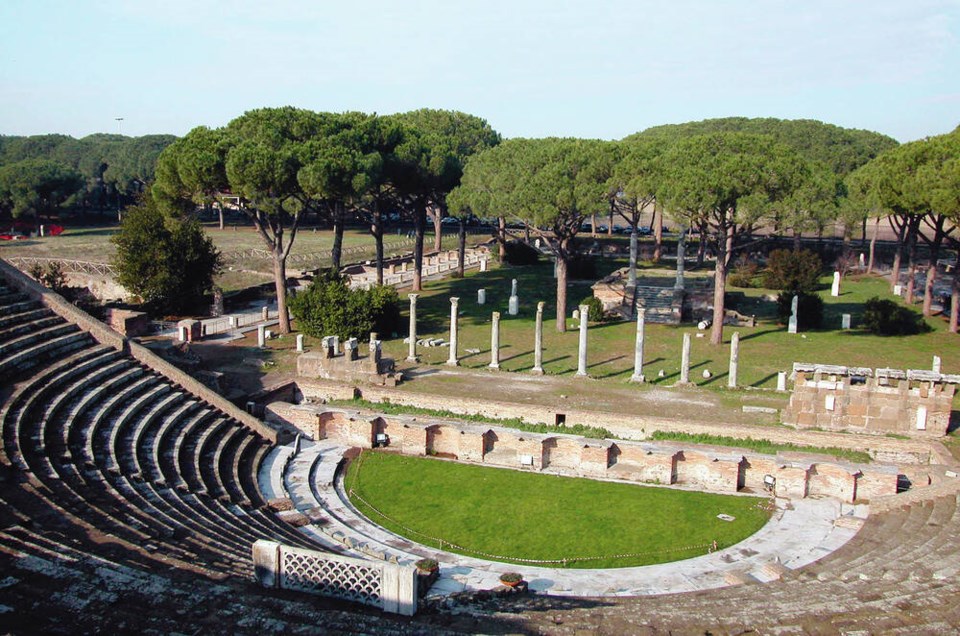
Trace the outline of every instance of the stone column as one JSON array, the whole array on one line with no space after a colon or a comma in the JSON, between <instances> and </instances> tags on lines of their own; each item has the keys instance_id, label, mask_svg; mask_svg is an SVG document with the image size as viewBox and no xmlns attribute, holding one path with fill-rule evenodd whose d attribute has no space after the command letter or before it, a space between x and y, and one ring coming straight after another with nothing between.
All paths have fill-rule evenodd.
<instances>
[{"instance_id":1,"label":"stone column","mask_svg":"<svg viewBox=\"0 0 960 636\"><path fill-rule=\"evenodd\" d=\"M677 258L675 290L684 290L685 286L684 279L685 257L685 231L680 237L677 248Z\"/></svg>"},{"instance_id":2,"label":"stone column","mask_svg":"<svg viewBox=\"0 0 960 636\"><path fill-rule=\"evenodd\" d=\"M644 376L642 372L644 352L645 308L637 308L637 321L636 332L635 351L634 370L631 379L632 382L644 382Z\"/></svg>"},{"instance_id":3,"label":"stone column","mask_svg":"<svg viewBox=\"0 0 960 636\"><path fill-rule=\"evenodd\" d=\"M304 353L304 334L297 334L296 339L296 349L297 353Z\"/></svg>"},{"instance_id":4,"label":"stone column","mask_svg":"<svg viewBox=\"0 0 960 636\"><path fill-rule=\"evenodd\" d=\"M545 303L541 301L537 305L535 329L534 358L534 365L531 372L538 375L543 375L544 371L542 365L542 345L543 323L543 314Z\"/></svg>"},{"instance_id":5,"label":"stone column","mask_svg":"<svg viewBox=\"0 0 960 636\"><path fill-rule=\"evenodd\" d=\"M416 305L419 294L407 294L410 302L409 313L409 340L407 361L414 362L418 362L417 351L417 334L416 323L417 319L416 310Z\"/></svg>"},{"instance_id":6,"label":"stone column","mask_svg":"<svg viewBox=\"0 0 960 636\"><path fill-rule=\"evenodd\" d=\"M731 342L728 381L728 388L737 388L737 380L739 353L739 345L740 337L739 332L735 332L732 337Z\"/></svg>"},{"instance_id":7,"label":"stone column","mask_svg":"<svg viewBox=\"0 0 960 636\"><path fill-rule=\"evenodd\" d=\"M265 326L261 324L262 325L258 325L257 331L258 343L258 348L264 348L266 339Z\"/></svg>"},{"instance_id":8,"label":"stone column","mask_svg":"<svg viewBox=\"0 0 960 636\"><path fill-rule=\"evenodd\" d=\"M578 369L575 376L587 377L587 335L589 306L585 305L579 305L580 317L580 328L579 339L578 362Z\"/></svg>"},{"instance_id":9,"label":"stone column","mask_svg":"<svg viewBox=\"0 0 960 636\"><path fill-rule=\"evenodd\" d=\"M690 351L691 347L691 339L689 333L684 333L683 336L682 352L680 376L679 384L689 384Z\"/></svg>"},{"instance_id":10,"label":"stone column","mask_svg":"<svg viewBox=\"0 0 960 636\"><path fill-rule=\"evenodd\" d=\"M786 372L780 371L777 375L777 391L786 391L786 384L787 376Z\"/></svg>"},{"instance_id":11,"label":"stone column","mask_svg":"<svg viewBox=\"0 0 960 636\"><path fill-rule=\"evenodd\" d=\"M459 362L457 356L458 328L458 307L459 297L450 297L451 306L450 319L449 357L446 364L452 366L459 366Z\"/></svg>"},{"instance_id":12,"label":"stone column","mask_svg":"<svg viewBox=\"0 0 960 636\"><path fill-rule=\"evenodd\" d=\"M486 301L486 290L483 288L477 290L477 305L484 305Z\"/></svg>"},{"instance_id":13,"label":"stone column","mask_svg":"<svg viewBox=\"0 0 960 636\"><path fill-rule=\"evenodd\" d=\"M269 319L269 310L268 306L263 306L261 312L261 319L265 321Z\"/></svg>"},{"instance_id":14,"label":"stone column","mask_svg":"<svg viewBox=\"0 0 960 636\"><path fill-rule=\"evenodd\" d=\"M509 298L508 305L508 313L513 316L518 315L519 305L519 301L517 291L517 280L512 278L512 285L511 294Z\"/></svg>"},{"instance_id":15,"label":"stone column","mask_svg":"<svg viewBox=\"0 0 960 636\"><path fill-rule=\"evenodd\" d=\"M499 334L500 312L493 312L492 315L491 340L491 361L488 367L494 369L499 369Z\"/></svg>"},{"instance_id":16,"label":"stone column","mask_svg":"<svg viewBox=\"0 0 960 636\"><path fill-rule=\"evenodd\" d=\"M835 271L833 275L833 280L831 290L831 297L838 297L840 294L840 287L841 275L839 271Z\"/></svg>"},{"instance_id":17,"label":"stone column","mask_svg":"<svg viewBox=\"0 0 960 636\"><path fill-rule=\"evenodd\" d=\"M794 295L792 300L791 309L791 315L788 322L788 333L795 334L798 332L798 309L799 295Z\"/></svg>"},{"instance_id":18,"label":"stone column","mask_svg":"<svg viewBox=\"0 0 960 636\"><path fill-rule=\"evenodd\" d=\"M935 373L941 373L942 365L940 356L934 355L933 358L932 371Z\"/></svg>"}]
</instances>

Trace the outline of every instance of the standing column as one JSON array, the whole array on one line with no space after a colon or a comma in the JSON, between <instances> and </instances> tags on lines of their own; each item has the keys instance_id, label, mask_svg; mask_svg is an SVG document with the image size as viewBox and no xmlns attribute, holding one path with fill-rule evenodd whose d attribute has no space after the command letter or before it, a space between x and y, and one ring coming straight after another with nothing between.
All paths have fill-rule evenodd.
<instances>
[{"instance_id":1,"label":"standing column","mask_svg":"<svg viewBox=\"0 0 960 636\"><path fill-rule=\"evenodd\" d=\"M735 332L732 337L731 342L728 381L728 388L737 388L737 380L739 353L739 343L740 339L739 332Z\"/></svg>"},{"instance_id":2,"label":"standing column","mask_svg":"<svg viewBox=\"0 0 960 636\"><path fill-rule=\"evenodd\" d=\"M494 369L499 369L499 334L500 312L492 312L491 343L491 361L488 367Z\"/></svg>"},{"instance_id":3,"label":"standing column","mask_svg":"<svg viewBox=\"0 0 960 636\"><path fill-rule=\"evenodd\" d=\"M265 326L261 324L262 325L258 325L258 348L264 348L266 339L265 330Z\"/></svg>"},{"instance_id":4,"label":"standing column","mask_svg":"<svg viewBox=\"0 0 960 636\"><path fill-rule=\"evenodd\" d=\"M637 308L637 320L636 335L635 350L634 371L630 381L637 382L644 382L644 376L642 372L644 352L645 308Z\"/></svg>"},{"instance_id":5,"label":"standing column","mask_svg":"<svg viewBox=\"0 0 960 636\"><path fill-rule=\"evenodd\" d=\"M416 305L418 294L407 294L410 302L409 313L409 336L410 340L408 350L407 360L413 362L418 362L416 347L417 335L416 323L417 319L416 312Z\"/></svg>"},{"instance_id":6,"label":"standing column","mask_svg":"<svg viewBox=\"0 0 960 636\"><path fill-rule=\"evenodd\" d=\"M587 376L587 333L589 306L585 305L579 305L580 317L580 328L579 341L578 364L578 369L575 376Z\"/></svg>"},{"instance_id":7,"label":"standing column","mask_svg":"<svg viewBox=\"0 0 960 636\"><path fill-rule=\"evenodd\" d=\"M684 278L685 264L685 241L686 233L682 232L677 247L677 264L676 271L675 290L684 290L685 286Z\"/></svg>"},{"instance_id":8,"label":"standing column","mask_svg":"<svg viewBox=\"0 0 960 636\"><path fill-rule=\"evenodd\" d=\"M459 362L457 358L458 326L458 297L450 297L451 306L450 321L450 339L449 343L450 351L449 357L446 364L452 366L459 366Z\"/></svg>"},{"instance_id":9,"label":"standing column","mask_svg":"<svg viewBox=\"0 0 960 636\"><path fill-rule=\"evenodd\" d=\"M543 322L543 314L545 303L541 301L537 305L534 351L534 365L531 372L538 375L544 374L542 363L542 344Z\"/></svg>"},{"instance_id":10,"label":"standing column","mask_svg":"<svg viewBox=\"0 0 960 636\"><path fill-rule=\"evenodd\" d=\"M681 366L679 384L689 384L690 351L691 345L690 333L684 333L683 338Z\"/></svg>"}]
</instances>

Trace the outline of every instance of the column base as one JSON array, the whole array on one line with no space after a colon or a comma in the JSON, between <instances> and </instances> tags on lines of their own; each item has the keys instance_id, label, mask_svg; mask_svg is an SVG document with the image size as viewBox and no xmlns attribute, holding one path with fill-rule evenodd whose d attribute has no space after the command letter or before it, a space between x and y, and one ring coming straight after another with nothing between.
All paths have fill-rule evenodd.
<instances>
[{"instance_id":1,"label":"column base","mask_svg":"<svg viewBox=\"0 0 960 636\"><path fill-rule=\"evenodd\" d=\"M535 375L544 375L544 371L542 367L533 367L530 372Z\"/></svg>"},{"instance_id":2,"label":"column base","mask_svg":"<svg viewBox=\"0 0 960 636\"><path fill-rule=\"evenodd\" d=\"M587 378L590 376L585 372L578 371L575 373L575 377L580 377Z\"/></svg>"},{"instance_id":3,"label":"column base","mask_svg":"<svg viewBox=\"0 0 960 636\"><path fill-rule=\"evenodd\" d=\"M408 362L412 362L416 363L420 362L420 360L418 356L409 356L404 359Z\"/></svg>"},{"instance_id":4,"label":"column base","mask_svg":"<svg viewBox=\"0 0 960 636\"><path fill-rule=\"evenodd\" d=\"M630 379L631 382L640 383L644 383L645 381L645 376L641 374L639 375L632 375Z\"/></svg>"},{"instance_id":5,"label":"column base","mask_svg":"<svg viewBox=\"0 0 960 636\"><path fill-rule=\"evenodd\" d=\"M448 366L460 366L460 364L458 360L448 360L445 364Z\"/></svg>"},{"instance_id":6,"label":"column base","mask_svg":"<svg viewBox=\"0 0 960 636\"><path fill-rule=\"evenodd\" d=\"M499 363L490 363L488 366L488 368L496 370L498 370L501 368L500 367Z\"/></svg>"}]
</instances>

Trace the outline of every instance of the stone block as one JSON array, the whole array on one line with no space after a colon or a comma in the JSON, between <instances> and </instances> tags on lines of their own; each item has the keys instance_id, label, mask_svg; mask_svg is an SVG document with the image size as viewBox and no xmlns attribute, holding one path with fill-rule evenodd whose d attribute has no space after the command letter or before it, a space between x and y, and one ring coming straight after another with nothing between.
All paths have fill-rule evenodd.
<instances>
[{"instance_id":1,"label":"stone block","mask_svg":"<svg viewBox=\"0 0 960 636\"><path fill-rule=\"evenodd\" d=\"M254 578L261 586L269 588L278 588L280 584L280 544L267 540L259 539L254 542L252 548L252 556L254 567Z\"/></svg>"}]
</instances>

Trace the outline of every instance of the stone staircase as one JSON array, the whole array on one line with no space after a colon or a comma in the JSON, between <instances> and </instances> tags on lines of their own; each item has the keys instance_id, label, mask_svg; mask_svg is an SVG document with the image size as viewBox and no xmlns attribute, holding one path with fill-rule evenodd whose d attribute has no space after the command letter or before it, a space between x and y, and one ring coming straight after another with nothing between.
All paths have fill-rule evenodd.
<instances>
[{"instance_id":1,"label":"stone staircase","mask_svg":"<svg viewBox=\"0 0 960 636\"><path fill-rule=\"evenodd\" d=\"M673 288L661 287L637 286L633 293L634 310L641 307L645 309L645 322L660 324L680 324L682 305L682 292L676 292ZM629 289L626 296L630 296Z\"/></svg>"}]
</instances>

